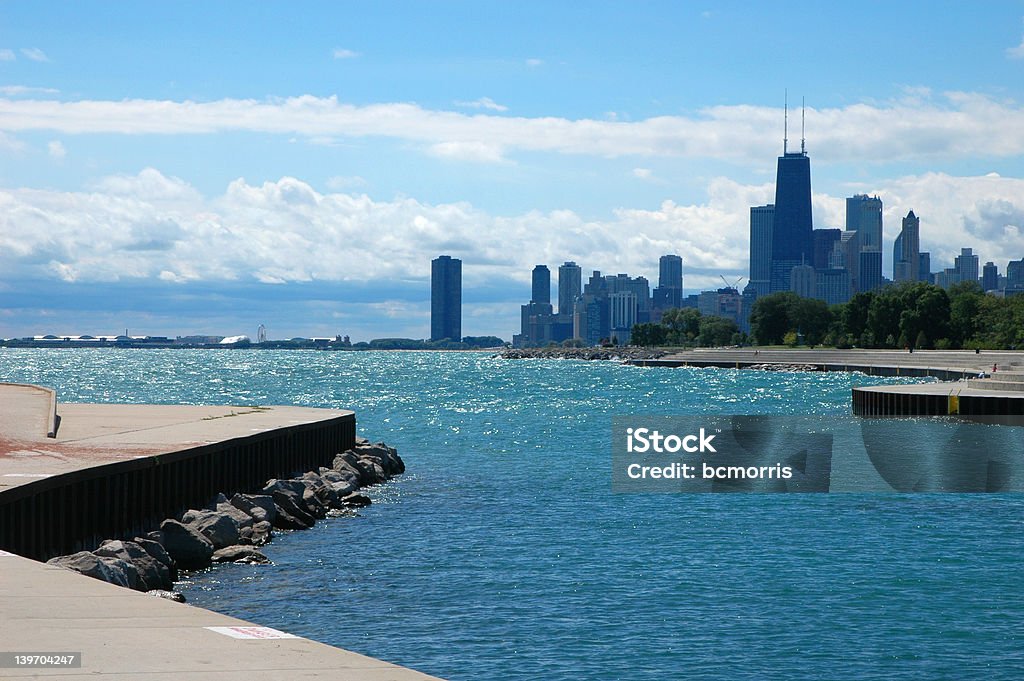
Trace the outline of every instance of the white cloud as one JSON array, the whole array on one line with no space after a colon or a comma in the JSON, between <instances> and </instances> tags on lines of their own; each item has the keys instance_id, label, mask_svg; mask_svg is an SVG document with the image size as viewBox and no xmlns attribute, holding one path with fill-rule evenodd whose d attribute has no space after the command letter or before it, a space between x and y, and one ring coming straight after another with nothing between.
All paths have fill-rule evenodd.
<instances>
[{"instance_id":1,"label":"white cloud","mask_svg":"<svg viewBox=\"0 0 1024 681\"><path fill-rule=\"evenodd\" d=\"M525 60L526 65L530 67L538 67L544 64L544 60L537 58L529 58Z\"/></svg>"},{"instance_id":2,"label":"white cloud","mask_svg":"<svg viewBox=\"0 0 1024 681\"><path fill-rule=\"evenodd\" d=\"M332 52L334 59L348 59L355 58L361 56L361 53L349 49L341 48L335 48Z\"/></svg>"},{"instance_id":3,"label":"white cloud","mask_svg":"<svg viewBox=\"0 0 1024 681\"><path fill-rule=\"evenodd\" d=\"M16 58L14 51L8 48L0 49L0 61L14 61Z\"/></svg>"},{"instance_id":4,"label":"white cloud","mask_svg":"<svg viewBox=\"0 0 1024 681\"><path fill-rule=\"evenodd\" d=\"M505 161L501 146L484 142L443 142L431 146L429 152L433 155L441 158L482 163L496 163Z\"/></svg>"},{"instance_id":5,"label":"white cloud","mask_svg":"<svg viewBox=\"0 0 1024 681\"><path fill-rule=\"evenodd\" d=\"M508 107L497 103L489 97L482 97L473 101L454 101L455 105L463 108L484 109L502 112L508 110Z\"/></svg>"},{"instance_id":6,"label":"white cloud","mask_svg":"<svg viewBox=\"0 0 1024 681\"><path fill-rule=\"evenodd\" d=\"M652 170L648 168L638 168L640 167L632 169L632 175L637 178L644 180L648 180L652 178L653 174Z\"/></svg>"},{"instance_id":7,"label":"white cloud","mask_svg":"<svg viewBox=\"0 0 1024 681\"><path fill-rule=\"evenodd\" d=\"M5 86L0 86L0 94L7 96L18 96L38 94L58 94L59 90L52 88L24 86L20 85L7 85Z\"/></svg>"},{"instance_id":8,"label":"white cloud","mask_svg":"<svg viewBox=\"0 0 1024 681\"><path fill-rule=\"evenodd\" d=\"M311 186L290 176L258 185L235 179L220 196L206 198L182 180L148 169L138 175L104 178L87 192L20 189L0 191L0 268L8 281L41 277L66 281L114 281L138 278L167 281L314 282L372 282L425 281L429 260L442 252L463 258L466 288L512 279L527 284L533 264L576 260L583 268L656 277L658 256L676 252L684 257L687 288L718 285L718 274L745 276L748 260L749 207L772 201L773 184L743 185L721 177L708 183L706 201L690 206L667 201L654 208L621 208L603 219L587 220L571 210L534 211L512 216L494 216L465 203L431 205L407 198L378 202L364 195L316 192ZM912 208L921 218L921 247L931 252L934 269L950 266L960 247L973 247L983 261L994 260L1003 270L1007 260L1024 256L1024 180L991 176L964 177L928 173L862 189L883 197L888 249L903 217ZM841 223L843 198L816 194L813 198L819 228Z\"/></svg>"},{"instance_id":9,"label":"white cloud","mask_svg":"<svg viewBox=\"0 0 1024 681\"><path fill-rule=\"evenodd\" d=\"M369 184L362 176L331 176L325 182L325 186L332 191L342 191L350 189L364 187Z\"/></svg>"},{"instance_id":10,"label":"white cloud","mask_svg":"<svg viewBox=\"0 0 1024 681\"><path fill-rule=\"evenodd\" d=\"M53 140L48 143L47 147L49 155L53 158L59 160L65 158L66 154L66 149L60 140Z\"/></svg>"},{"instance_id":11,"label":"white cloud","mask_svg":"<svg viewBox=\"0 0 1024 681\"><path fill-rule=\"evenodd\" d=\"M16 138L1 132L0 133L0 148L9 151L20 151L25 148L25 144Z\"/></svg>"},{"instance_id":12,"label":"white cloud","mask_svg":"<svg viewBox=\"0 0 1024 681\"><path fill-rule=\"evenodd\" d=\"M708 107L693 116L663 116L634 121L499 116L424 109L414 104L399 103L358 106L339 102L336 97L322 98L307 96L262 101L225 99L207 102L142 100L106 101L0 100L0 131L49 130L66 134L107 133L136 134L208 134L238 130L328 140L375 136L409 141L436 155L477 160L519 150L616 157L632 156L712 158L734 162L759 162L776 154L781 111L777 108L742 105ZM1024 155L1024 106L980 94L953 92L934 97L919 93L884 105L855 104L839 108L807 110L807 128L811 141L810 148L817 161L878 161L880 149L888 162L912 159L1002 157Z\"/></svg>"},{"instance_id":13,"label":"white cloud","mask_svg":"<svg viewBox=\"0 0 1024 681\"><path fill-rule=\"evenodd\" d=\"M49 62L50 60L46 54L41 49L34 47L30 48L21 48L21 53L30 60L38 62Z\"/></svg>"}]
</instances>

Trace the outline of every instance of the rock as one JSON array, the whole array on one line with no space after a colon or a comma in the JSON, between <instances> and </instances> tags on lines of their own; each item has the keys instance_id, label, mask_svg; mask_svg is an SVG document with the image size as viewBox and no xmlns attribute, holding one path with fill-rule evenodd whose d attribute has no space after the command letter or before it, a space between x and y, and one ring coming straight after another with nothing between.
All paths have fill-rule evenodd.
<instances>
[{"instance_id":1,"label":"rock","mask_svg":"<svg viewBox=\"0 0 1024 681\"><path fill-rule=\"evenodd\" d=\"M273 526L279 529L307 529L315 524L315 517L306 509L302 499L302 494L308 490L305 486L297 481L283 481L274 479L268 482L264 490L273 500L276 510Z\"/></svg>"},{"instance_id":2,"label":"rock","mask_svg":"<svg viewBox=\"0 0 1024 681\"><path fill-rule=\"evenodd\" d=\"M214 549L212 542L198 530L190 525L186 525L169 518L161 523L160 529L164 539L163 546L179 568L189 570L198 570L209 566Z\"/></svg>"},{"instance_id":3,"label":"rock","mask_svg":"<svg viewBox=\"0 0 1024 681\"><path fill-rule=\"evenodd\" d=\"M359 488L357 475L346 475L333 469L321 468L321 477L333 490L339 499L355 491Z\"/></svg>"},{"instance_id":4,"label":"rock","mask_svg":"<svg viewBox=\"0 0 1024 681\"><path fill-rule=\"evenodd\" d=\"M251 527L254 521L253 517L229 503L222 503L217 505L215 511L231 518L240 530L246 527Z\"/></svg>"},{"instance_id":5,"label":"rock","mask_svg":"<svg viewBox=\"0 0 1024 681\"><path fill-rule=\"evenodd\" d=\"M82 551L77 553L53 558L47 561L48 565L53 565L78 572L84 575L120 586L131 588L133 580L137 585L138 579L138 573L134 566L123 560L106 556L99 556L87 551Z\"/></svg>"},{"instance_id":6,"label":"rock","mask_svg":"<svg viewBox=\"0 0 1024 681\"><path fill-rule=\"evenodd\" d=\"M364 495L356 493L352 493L343 498L342 501L343 505L355 507L363 507L368 506L372 503L370 498Z\"/></svg>"},{"instance_id":7,"label":"rock","mask_svg":"<svg viewBox=\"0 0 1024 681\"><path fill-rule=\"evenodd\" d=\"M266 521L262 521L253 524L252 531L251 541L254 546L262 546L269 542L272 536L272 526L270 522Z\"/></svg>"},{"instance_id":8,"label":"rock","mask_svg":"<svg viewBox=\"0 0 1024 681\"><path fill-rule=\"evenodd\" d=\"M172 583L178 579L177 567L174 561L160 543L143 537L135 537L133 541L155 559L167 567L168 571L168 576Z\"/></svg>"},{"instance_id":9,"label":"rock","mask_svg":"<svg viewBox=\"0 0 1024 681\"><path fill-rule=\"evenodd\" d=\"M309 489L313 491L319 503L328 509L334 508L338 508L340 504L340 499L332 486L326 481L316 472L307 472L300 478Z\"/></svg>"},{"instance_id":10,"label":"rock","mask_svg":"<svg viewBox=\"0 0 1024 681\"><path fill-rule=\"evenodd\" d=\"M186 601L184 594L168 590L157 589L148 591L147 595L159 597L181 603L185 603Z\"/></svg>"},{"instance_id":11,"label":"rock","mask_svg":"<svg viewBox=\"0 0 1024 681\"><path fill-rule=\"evenodd\" d=\"M193 527L209 539L215 550L226 546L230 546L238 543L239 535L239 528L231 517L218 511L196 510L189 510L182 517L182 522Z\"/></svg>"},{"instance_id":12,"label":"rock","mask_svg":"<svg viewBox=\"0 0 1024 681\"><path fill-rule=\"evenodd\" d=\"M266 521L273 523L276 512L276 508L272 497L268 495L255 495L235 494L231 499L230 503L237 508L251 517L255 523Z\"/></svg>"},{"instance_id":13,"label":"rock","mask_svg":"<svg viewBox=\"0 0 1024 681\"><path fill-rule=\"evenodd\" d=\"M221 504L225 504L229 502L228 498L222 493L218 493L211 501L210 503L206 505L205 510L217 510L217 506Z\"/></svg>"},{"instance_id":14,"label":"rock","mask_svg":"<svg viewBox=\"0 0 1024 681\"><path fill-rule=\"evenodd\" d=\"M136 568L138 575L136 582L132 587L142 591L173 588L173 584L168 567L153 557L141 546L135 542L116 540L106 540L92 553L101 557L105 556L120 559L131 564Z\"/></svg>"},{"instance_id":15,"label":"rock","mask_svg":"<svg viewBox=\"0 0 1024 681\"><path fill-rule=\"evenodd\" d=\"M271 480L264 489L265 493L270 494L278 510L278 515L285 514L289 517L285 519L278 518L273 525L282 529L306 529L314 524L317 517L325 517L327 509L317 500L313 492L300 480ZM297 528L288 526L297 520L302 526Z\"/></svg>"},{"instance_id":16,"label":"rock","mask_svg":"<svg viewBox=\"0 0 1024 681\"><path fill-rule=\"evenodd\" d=\"M365 461L367 459L374 461L383 469L387 477L403 473L405 469L404 463L398 455L396 450L382 442L373 444L357 445L354 451L358 458Z\"/></svg>"},{"instance_id":17,"label":"rock","mask_svg":"<svg viewBox=\"0 0 1024 681\"><path fill-rule=\"evenodd\" d=\"M233 562L259 564L264 564L272 562L264 554L251 546L237 545L220 549L214 552L213 559L214 563Z\"/></svg>"}]
</instances>

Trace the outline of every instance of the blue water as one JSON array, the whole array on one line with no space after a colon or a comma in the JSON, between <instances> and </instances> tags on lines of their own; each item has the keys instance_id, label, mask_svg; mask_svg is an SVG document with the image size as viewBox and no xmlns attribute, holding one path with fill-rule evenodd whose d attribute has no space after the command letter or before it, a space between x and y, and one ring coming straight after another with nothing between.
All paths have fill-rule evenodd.
<instances>
[{"instance_id":1,"label":"blue water","mask_svg":"<svg viewBox=\"0 0 1024 681\"><path fill-rule=\"evenodd\" d=\"M278 536L266 549L274 566L223 566L198 574L184 587L190 602L454 680L601 679L1024 679L1024 498L1017 495L610 495L610 417L623 414L776 413L849 414L850 385L880 380L845 374L781 374L724 370L650 369L570 361L500 361L483 354L227 351L0 350L0 379L54 385L64 401L283 404L354 408L363 434L397 445L408 466L408 474L372 492L376 503L354 517L325 520L311 530Z\"/></svg>"}]
</instances>

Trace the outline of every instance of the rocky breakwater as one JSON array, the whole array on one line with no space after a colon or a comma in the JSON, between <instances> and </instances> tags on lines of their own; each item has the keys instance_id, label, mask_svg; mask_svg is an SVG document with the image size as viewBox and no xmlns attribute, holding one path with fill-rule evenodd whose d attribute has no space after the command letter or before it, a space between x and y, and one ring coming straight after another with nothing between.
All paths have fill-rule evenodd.
<instances>
[{"instance_id":1,"label":"rocky breakwater","mask_svg":"<svg viewBox=\"0 0 1024 681\"><path fill-rule=\"evenodd\" d=\"M289 479L271 479L256 493L217 494L203 509L189 509L176 518L165 519L157 530L129 539L104 540L96 549L53 558L47 562L111 583L184 602L183 595L172 591L181 571L196 571L221 562L269 563L269 559L257 548L270 541L275 530L298 530L311 528L318 519L344 514L346 510L370 505L371 499L358 491L362 488L382 483L404 472L405 465L395 449L383 443L371 443L363 438L357 438L356 447L336 455L331 467L306 472Z\"/></svg>"},{"instance_id":2,"label":"rocky breakwater","mask_svg":"<svg viewBox=\"0 0 1024 681\"><path fill-rule=\"evenodd\" d=\"M800 372L814 372L822 370L820 366L812 364L773 363L750 364L746 369L769 371Z\"/></svg>"},{"instance_id":3,"label":"rocky breakwater","mask_svg":"<svg viewBox=\"0 0 1024 681\"><path fill-rule=\"evenodd\" d=\"M508 348L494 356L503 359L528 359L532 358L553 359L575 359L592 361L599 360L614 360L621 361L651 359L658 359L669 353L663 350L634 347L595 347L575 348L559 347L529 348Z\"/></svg>"}]
</instances>

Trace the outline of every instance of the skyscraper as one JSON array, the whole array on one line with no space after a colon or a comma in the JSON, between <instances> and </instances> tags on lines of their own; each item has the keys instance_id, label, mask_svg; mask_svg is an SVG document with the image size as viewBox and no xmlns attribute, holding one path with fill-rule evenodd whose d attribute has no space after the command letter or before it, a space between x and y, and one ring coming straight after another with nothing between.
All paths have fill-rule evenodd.
<instances>
[{"instance_id":1,"label":"skyscraper","mask_svg":"<svg viewBox=\"0 0 1024 681\"><path fill-rule=\"evenodd\" d=\"M990 291L997 290L999 287L998 267L994 262L990 261L985 263L983 268L982 283L982 287L984 291Z\"/></svg>"},{"instance_id":2,"label":"skyscraper","mask_svg":"<svg viewBox=\"0 0 1024 681\"><path fill-rule=\"evenodd\" d=\"M550 304L551 300L550 271L546 265L536 265L532 272L532 284L531 303L542 304Z\"/></svg>"},{"instance_id":3,"label":"skyscraper","mask_svg":"<svg viewBox=\"0 0 1024 681\"><path fill-rule=\"evenodd\" d=\"M882 251L882 235L883 231L882 210L882 202L880 198L860 194L846 199L846 231L859 231L861 249Z\"/></svg>"},{"instance_id":4,"label":"skyscraper","mask_svg":"<svg viewBox=\"0 0 1024 681\"><path fill-rule=\"evenodd\" d=\"M810 165L802 139L800 152L789 153L786 146L788 140L784 139L784 154L778 158L776 189L771 248L770 292L790 290L790 273L793 268L813 258Z\"/></svg>"},{"instance_id":5,"label":"skyscraper","mask_svg":"<svg viewBox=\"0 0 1024 681\"><path fill-rule=\"evenodd\" d=\"M919 281L920 256L920 220L911 210L902 222L902 230L894 245L894 282Z\"/></svg>"},{"instance_id":6,"label":"skyscraper","mask_svg":"<svg viewBox=\"0 0 1024 681\"><path fill-rule=\"evenodd\" d=\"M750 260L749 279L756 292L757 296L767 295L770 291L772 252L772 234L774 222L774 204L750 207Z\"/></svg>"},{"instance_id":7,"label":"skyscraper","mask_svg":"<svg viewBox=\"0 0 1024 681\"><path fill-rule=\"evenodd\" d=\"M580 296L582 291L581 276L581 269L575 262L567 261L558 268L558 315L572 315L576 298Z\"/></svg>"},{"instance_id":8,"label":"skyscraper","mask_svg":"<svg viewBox=\"0 0 1024 681\"><path fill-rule=\"evenodd\" d=\"M680 307L682 302L683 263L681 257L673 254L661 256L659 260L659 278L658 285L653 292L654 300L654 308L660 311Z\"/></svg>"},{"instance_id":9,"label":"skyscraper","mask_svg":"<svg viewBox=\"0 0 1024 681\"><path fill-rule=\"evenodd\" d=\"M435 341L447 339L454 341L461 341L461 279L462 261L446 255L442 255L431 261L431 340Z\"/></svg>"},{"instance_id":10,"label":"skyscraper","mask_svg":"<svg viewBox=\"0 0 1024 681\"><path fill-rule=\"evenodd\" d=\"M817 271L831 268L830 257L834 250L835 243L841 241L843 231L839 229L814 229L812 233L813 254L810 263Z\"/></svg>"},{"instance_id":11,"label":"skyscraper","mask_svg":"<svg viewBox=\"0 0 1024 681\"><path fill-rule=\"evenodd\" d=\"M960 282L977 282L979 277L979 259L977 255L973 253L972 248L962 248L960 255L955 257L954 262L954 267L956 280Z\"/></svg>"}]
</instances>

